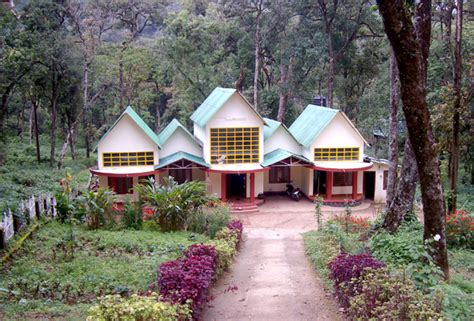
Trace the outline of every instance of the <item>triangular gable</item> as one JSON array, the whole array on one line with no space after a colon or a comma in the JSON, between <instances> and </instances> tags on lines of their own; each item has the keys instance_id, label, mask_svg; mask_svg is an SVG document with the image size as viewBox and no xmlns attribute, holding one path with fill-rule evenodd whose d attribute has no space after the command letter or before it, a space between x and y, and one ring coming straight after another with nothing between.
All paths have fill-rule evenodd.
<instances>
[{"instance_id":1,"label":"triangular gable","mask_svg":"<svg viewBox=\"0 0 474 321\"><path fill-rule=\"evenodd\" d=\"M298 141L293 135L290 131L283 123L267 118L263 117L265 118L263 118L266 124L266 126L264 126L264 140L266 140L270 138L276 131L280 126L295 140L298 145L301 145Z\"/></svg>"},{"instance_id":2,"label":"triangular gable","mask_svg":"<svg viewBox=\"0 0 474 321\"><path fill-rule=\"evenodd\" d=\"M205 127L208 122L224 105L234 94L238 94L255 114L264 122L266 122L263 119L246 99L243 95L242 95L235 89L231 88L227 88L217 87L212 92L204 101L194 112L191 116L191 120L201 127Z\"/></svg>"},{"instance_id":3,"label":"triangular gable","mask_svg":"<svg viewBox=\"0 0 474 321\"><path fill-rule=\"evenodd\" d=\"M159 134L158 136L160 144L163 146L166 142L177 130L181 130L188 136L199 146L201 146L201 145L197 139L188 131L186 127L180 123L177 119L173 119Z\"/></svg>"},{"instance_id":4,"label":"triangular gable","mask_svg":"<svg viewBox=\"0 0 474 321\"><path fill-rule=\"evenodd\" d=\"M326 107L312 105L308 105L303 112L294 122L290 127L289 130L300 144L307 148L308 148L323 130L328 126L339 112L343 117L361 138L366 145L368 145L368 143L344 113L339 110Z\"/></svg>"},{"instance_id":5,"label":"triangular gable","mask_svg":"<svg viewBox=\"0 0 474 321\"><path fill-rule=\"evenodd\" d=\"M203 158L184 152L178 152L173 154L172 154L161 159L159 164L155 166L155 169L160 169L176 162L184 159L193 163L200 166L208 168L211 167L206 163Z\"/></svg>"},{"instance_id":6,"label":"triangular gable","mask_svg":"<svg viewBox=\"0 0 474 321\"><path fill-rule=\"evenodd\" d=\"M125 115L128 115L143 132L157 145L160 150L161 146L158 137L154 132L143 120L133 109L130 105L125 110L101 138L94 148L95 150L97 147L104 138L109 134Z\"/></svg>"},{"instance_id":7,"label":"triangular gable","mask_svg":"<svg viewBox=\"0 0 474 321\"><path fill-rule=\"evenodd\" d=\"M305 157L280 148L273 151L264 155L264 160L261 165L264 167L267 167L274 164L282 161L288 158L294 158L307 164L308 165L312 165L313 163Z\"/></svg>"}]
</instances>

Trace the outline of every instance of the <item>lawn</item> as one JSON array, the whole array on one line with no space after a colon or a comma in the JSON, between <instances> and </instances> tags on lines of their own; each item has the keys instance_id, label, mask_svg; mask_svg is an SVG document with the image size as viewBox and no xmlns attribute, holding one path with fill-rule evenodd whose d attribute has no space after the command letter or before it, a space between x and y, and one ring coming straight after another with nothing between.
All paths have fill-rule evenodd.
<instances>
[{"instance_id":1,"label":"lawn","mask_svg":"<svg viewBox=\"0 0 474 321\"><path fill-rule=\"evenodd\" d=\"M184 248L193 243L205 242L209 239L201 234L183 232L165 233L154 231L142 231L124 230L120 231L88 230L80 225L73 228L74 251L67 253L69 238L69 227L55 222L49 222L39 229L31 239L26 242L13 260L2 267L0 281L0 311L4 310L4 320L31 319L39 317L62 320L84 320L87 310L98 295L109 293L141 292L146 291L149 285L156 280L157 269L162 262L178 257Z\"/></svg>"}]
</instances>

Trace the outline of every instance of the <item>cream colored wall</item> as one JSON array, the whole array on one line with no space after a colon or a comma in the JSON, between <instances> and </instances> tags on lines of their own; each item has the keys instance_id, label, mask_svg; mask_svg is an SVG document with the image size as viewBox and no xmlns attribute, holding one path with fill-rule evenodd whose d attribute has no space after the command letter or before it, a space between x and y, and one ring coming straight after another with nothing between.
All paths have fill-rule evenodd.
<instances>
[{"instance_id":1,"label":"cream colored wall","mask_svg":"<svg viewBox=\"0 0 474 321\"><path fill-rule=\"evenodd\" d=\"M287 187L286 188L287 183L269 183L269 171L265 171L263 175L264 175L264 185L263 187L265 192L282 192L286 191ZM290 168L290 177L291 183L295 188L297 187L303 190L302 185L302 175L305 168L301 166L294 166Z\"/></svg>"},{"instance_id":2,"label":"cream colored wall","mask_svg":"<svg viewBox=\"0 0 474 321\"><path fill-rule=\"evenodd\" d=\"M360 147L359 160L357 161L362 161L364 152L364 142L362 139L354 129L339 112L334 119L330 122L316 138L311 145L309 149L304 149L303 155L314 162L314 148L324 148L347 147Z\"/></svg>"},{"instance_id":3,"label":"cream colored wall","mask_svg":"<svg viewBox=\"0 0 474 321\"><path fill-rule=\"evenodd\" d=\"M210 145L209 141L210 133L210 128L225 127L260 127L260 156L259 163L263 161L264 150L263 133L263 120L259 117L251 109L248 105L238 93L234 93L231 97L212 118L206 125L206 134L203 140L204 158L207 163L210 163ZM200 126L195 125L195 129Z\"/></svg>"},{"instance_id":4,"label":"cream colored wall","mask_svg":"<svg viewBox=\"0 0 474 321\"><path fill-rule=\"evenodd\" d=\"M202 157L202 149L182 128L178 128L162 147L160 152L161 158L163 158L174 153L179 152L186 152L195 156Z\"/></svg>"},{"instance_id":5,"label":"cream colored wall","mask_svg":"<svg viewBox=\"0 0 474 321\"><path fill-rule=\"evenodd\" d=\"M302 174L302 184L301 189L305 195L312 195L313 191L313 184L314 170L306 168L304 168Z\"/></svg>"},{"instance_id":6,"label":"cream colored wall","mask_svg":"<svg viewBox=\"0 0 474 321\"><path fill-rule=\"evenodd\" d=\"M370 169L367 171L375 171L375 185L374 202L379 203L385 203L386 201L386 190L383 190L383 174L384 170L388 170L389 165L385 164L374 164L374 166Z\"/></svg>"},{"instance_id":7,"label":"cream colored wall","mask_svg":"<svg viewBox=\"0 0 474 321\"><path fill-rule=\"evenodd\" d=\"M301 147L291 135L280 125L274 133L273 133L271 137L265 140L264 153L267 154L277 149L281 148L296 154L301 154Z\"/></svg>"},{"instance_id":8,"label":"cream colored wall","mask_svg":"<svg viewBox=\"0 0 474 321\"><path fill-rule=\"evenodd\" d=\"M332 193L333 195L344 194L352 194L352 185L347 185L349 186L333 186ZM362 194L363 188L363 172L361 171L358 172L357 185L357 193Z\"/></svg>"},{"instance_id":9,"label":"cream colored wall","mask_svg":"<svg viewBox=\"0 0 474 321\"><path fill-rule=\"evenodd\" d=\"M260 194L264 192L264 173L262 172L256 172L255 175L255 192L254 197L256 197ZM246 197L250 199L250 175L248 172L246 175Z\"/></svg>"},{"instance_id":10,"label":"cream colored wall","mask_svg":"<svg viewBox=\"0 0 474 321\"><path fill-rule=\"evenodd\" d=\"M198 169L192 169L192 176L193 180L200 181L205 181L206 179L206 172L202 170Z\"/></svg>"},{"instance_id":11,"label":"cream colored wall","mask_svg":"<svg viewBox=\"0 0 474 321\"><path fill-rule=\"evenodd\" d=\"M209 172L208 180L207 178L206 180L208 183L208 193L214 195L219 198L221 198L221 173Z\"/></svg>"},{"instance_id":12,"label":"cream colored wall","mask_svg":"<svg viewBox=\"0 0 474 321\"><path fill-rule=\"evenodd\" d=\"M98 168L102 170L103 166L102 152L135 152L154 151L154 158L155 166L159 161L158 147L126 113L108 135L98 143ZM153 168L153 166L140 166L143 167L148 167Z\"/></svg>"}]
</instances>

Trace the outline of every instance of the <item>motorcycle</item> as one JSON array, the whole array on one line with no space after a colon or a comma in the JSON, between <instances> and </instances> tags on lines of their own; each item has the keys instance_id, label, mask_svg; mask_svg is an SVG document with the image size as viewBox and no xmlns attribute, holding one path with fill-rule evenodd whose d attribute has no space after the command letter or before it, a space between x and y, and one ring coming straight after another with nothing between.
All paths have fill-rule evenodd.
<instances>
[{"instance_id":1,"label":"motorcycle","mask_svg":"<svg viewBox=\"0 0 474 321\"><path fill-rule=\"evenodd\" d=\"M293 200L298 201L299 201L302 195L302 193L300 189L298 188L294 188L292 184L288 184L286 185L287 189L286 192L288 196L290 196Z\"/></svg>"}]
</instances>

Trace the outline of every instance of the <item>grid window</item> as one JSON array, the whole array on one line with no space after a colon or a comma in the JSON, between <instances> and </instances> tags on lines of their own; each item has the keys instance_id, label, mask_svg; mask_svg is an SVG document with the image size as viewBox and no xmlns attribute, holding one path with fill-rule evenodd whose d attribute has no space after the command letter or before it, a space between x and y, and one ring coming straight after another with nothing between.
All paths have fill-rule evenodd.
<instances>
[{"instance_id":1,"label":"grid window","mask_svg":"<svg viewBox=\"0 0 474 321\"><path fill-rule=\"evenodd\" d=\"M108 186L117 194L132 194L133 192L133 178L129 177L108 177Z\"/></svg>"},{"instance_id":2,"label":"grid window","mask_svg":"<svg viewBox=\"0 0 474 321\"><path fill-rule=\"evenodd\" d=\"M314 153L314 161L338 161L359 160L359 147L345 147L343 148L315 148Z\"/></svg>"},{"instance_id":3,"label":"grid window","mask_svg":"<svg viewBox=\"0 0 474 321\"><path fill-rule=\"evenodd\" d=\"M269 182L272 183L289 183L290 181L290 167L284 166L286 167L272 167L269 172Z\"/></svg>"},{"instance_id":4,"label":"grid window","mask_svg":"<svg viewBox=\"0 0 474 321\"><path fill-rule=\"evenodd\" d=\"M210 131L211 135L210 139L211 153L211 164L224 164L247 163L254 163L259 161L259 142L259 127L247 127L243 128L211 128Z\"/></svg>"},{"instance_id":5,"label":"grid window","mask_svg":"<svg viewBox=\"0 0 474 321\"><path fill-rule=\"evenodd\" d=\"M133 166L154 165L154 153L150 151L151 152L127 152L107 153L103 153L103 167L114 167Z\"/></svg>"},{"instance_id":6,"label":"grid window","mask_svg":"<svg viewBox=\"0 0 474 321\"><path fill-rule=\"evenodd\" d=\"M352 172L334 172L333 177L333 185L334 187L351 186L353 182L352 180L353 174Z\"/></svg>"}]
</instances>

